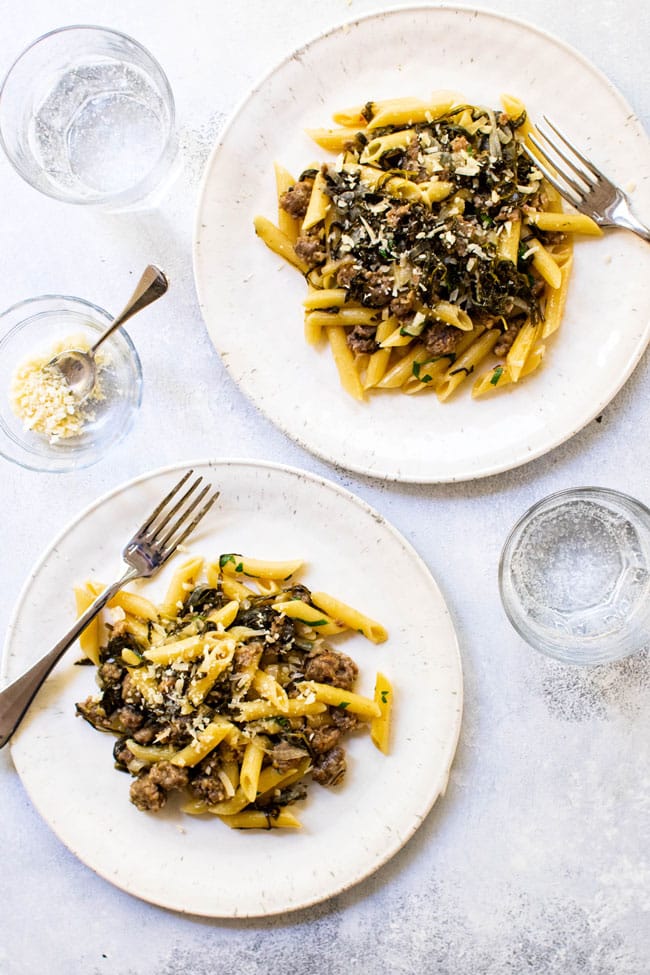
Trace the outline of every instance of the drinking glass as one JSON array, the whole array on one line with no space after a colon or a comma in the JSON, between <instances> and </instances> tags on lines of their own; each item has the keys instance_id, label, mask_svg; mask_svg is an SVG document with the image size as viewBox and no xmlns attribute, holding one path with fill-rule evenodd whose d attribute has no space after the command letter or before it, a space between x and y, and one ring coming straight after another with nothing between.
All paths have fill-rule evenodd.
<instances>
[{"instance_id":1,"label":"drinking glass","mask_svg":"<svg viewBox=\"0 0 650 975\"><path fill-rule=\"evenodd\" d=\"M157 61L138 42L121 33L94 26L70 26L47 33L30 45L11 66L0 91L0 141L12 165L29 184L53 198L77 204L92 204L115 208L126 207L149 196L169 171L176 153L174 98L166 76Z\"/></svg>"},{"instance_id":2,"label":"drinking glass","mask_svg":"<svg viewBox=\"0 0 650 975\"><path fill-rule=\"evenodd\" d=\"M614 490L586 487L558 492L537 503L517 522L504 545L499 568L499 580L502 602L512 625L531 646L565 662L584 664L598 664L622 658L650 644L650 510L640 502Z\"/></svg>"}]
</instances>

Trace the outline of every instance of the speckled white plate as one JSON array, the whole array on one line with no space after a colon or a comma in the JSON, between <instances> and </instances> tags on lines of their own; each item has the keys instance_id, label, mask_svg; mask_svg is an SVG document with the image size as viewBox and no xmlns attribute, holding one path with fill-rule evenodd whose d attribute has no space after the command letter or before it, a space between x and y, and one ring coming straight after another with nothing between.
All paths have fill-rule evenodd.
<instances>
[{"instance_id":1,"label":"speckled white plate","mask_svg":"<svg viewBox=\"0 0 650 975\"><path fill-rule=\"evenodd\" d=\"M366 735L355 735L349 743L347 780L335 791L314 784L300 810L302 831L232 831L217 820L184 816L172 806L157 814L142 814L128 801L129 777L113 770L113 736L100 734L75 715L75 703L95 692L94 668L73 666L80 650L72 648L47 681L12 742L12 757L29 795L45 820L71 851L106 880L144 900L184 912L215 917L260 916L294 909L328 898L371 874L407 842L445 787L458 738L462 706L462 677L455 633L443 599L429 571L408 543L375 511L342 488L296 469L246 461L223 461L193 465L221 489L221 497L192 539L191 551L213 557L224 551L240 551L267 558L303 557L308 564L304 582L335 593L383 622L391 633L388 643L375 646L356 633L333 641L359 662L359 690L372 695L377 668L391 677L397 692L391 756L380 755ZM177 467L146 474L105 496L87 510L50 546L27 582L8 632L3 663L3 679L14 679L65 632L74 616L72 586L89 577L109 582L119 574L121 546L179 476ZM172 564L144 588L155 598L162 595Z\"/></svg>"},{"instance_id":2,"label":"speckled white plate","mask_svg":"<svg viewBox=\"0 0 650 975\"><path fill-rule=\"evenodd\" d=\"M465 391L443 406L432 396L377 395L360 405L341 390L330 351L306 345L303 336L304 281L298 273L266 249L254 236L253 217L259 213L275 219L274 160L280 161L296 174L326 153L304 136L304 129L331 125L332 110L373 99L410 94L423 97L436 88L457 89L471 102L498 105L501 91L522 97L534 118L546 112L621 186L636 185L632 197L639 214L650 221L650 148L642 127L620 94L597 69L565 44L532 27L486 11L449 7L391 9L347 24L309 43L283 62L251 92L223 132L208 163L197 218L194 259L199 298L209 333L235 381L264 413L292 438L323 458L362 473L401 481L434 482L475 478L506 470L539 456L573 435L602 411L634 369L650 337L650 246L624 231L609 232L603 239L581 240L576 247L575 271L562 330L550 347L545 367L518 389L503 391L490 400L472 401Z\"/></svg>"}]
</instances>

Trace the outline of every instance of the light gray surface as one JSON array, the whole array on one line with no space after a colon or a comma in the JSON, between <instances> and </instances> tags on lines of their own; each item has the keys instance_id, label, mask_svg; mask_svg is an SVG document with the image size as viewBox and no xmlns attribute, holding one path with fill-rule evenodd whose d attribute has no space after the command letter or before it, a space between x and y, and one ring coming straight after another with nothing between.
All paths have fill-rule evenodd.
<instances>
[{"instance_id":1,"label":"light gray surface","mask_svg":"<svg viewBox=\"0 0 650 975\"><path fill-rule=\"evenodd\" d=\"M31 295L51 292L76 293L116 312L146 261L158 262L170 272L171 294L130 326L145 371L145 397L140 417L127 442L96 467L76 475L36 475L0 461L2 511L0 621L6 626L23 580L45 545L81 507L129 477L166 463L203 456L261 457L300 466L338 481L381 510L424 557L444 592L459 632L466 679L465 724L448 792L401 854L367 882L328 903L292 915L255 922L207 922L175 915L139 902L97 878L64 849L35 813L14 771L8 749L0 754L0 805L4 837L0 888L0 975L95 973L167 975L286 970L302 973L440 973L645 975L650 955L649 769L648 738L649 665L647 655L589 672L565 668L532 653L510 630L497 600L496 567L505 532L530 503L552 490L593 482L650 500L647 474L650 371L647 356L604 415L565 445L527 467L480 482L440 487L396 486L338 472L295 446L258 414L231 383L209 341L197 307L191 271L193 211L202 166L218 129L251 84L287 53L323 29L377 7L364 0L241 2L150 0L120 4L91 0L2 0L0 72L26 43L53 26L83 22L117 27L145 42L165 66L177 99L183 169L156 211L111 215L67 207L34 193L0 158L3 240L0 309ZM650 99L645 69L650 13L642 0L537 3L502 0L485 6L533 22L577 47L610 77L648 127ZM432 89L439 83L432 50Z\"/></svg>"}]
</instances>

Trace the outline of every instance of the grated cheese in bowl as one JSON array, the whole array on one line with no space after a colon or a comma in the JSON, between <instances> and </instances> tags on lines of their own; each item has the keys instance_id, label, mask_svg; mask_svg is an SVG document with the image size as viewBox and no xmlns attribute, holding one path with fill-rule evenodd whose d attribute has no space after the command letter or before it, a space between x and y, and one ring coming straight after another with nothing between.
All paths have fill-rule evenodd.
<instances>
[{"instance_id":1,"label":"grated cheese in bowl","mask_svg":"<svg viewBox=\"0 0 650 975\"><path fill-rule=\"evenodd\" d=\"M63 439L79 436L87 423L96 418L95 405L104 398L102 386L107 362L107 356L100 352L96 358L97 374L95 387L89 397L83 402L79 403L57 368L48 368L47 364L56 355L68 349L88 350L90 346L84 336L71 336L53 345L47 355L35 356L21 363L13 376L11 386L11 405L14 412L23 422L25 429L44 434L52 445Z\"/></svg>"},{"instance_id":2,"label":"grated cheese in bowl","mask_svg":"<svg viewBox=\"0 0 650 975\"><path fill-rule=\"evenodd\" d=\"M84 468L102 459L110 449L125 437L132 427L142 397L142 370L137 352L125 329L120 329L108 338L96 356L97 380L91 395L81 403L76 400L57 370L44 368L55 355L72 347L87 351L112 321L110 313L85 300L68 296L47 295L23 301L0 314L0 456L33 470L63 472Z\"/></svg>"}]
</instances>

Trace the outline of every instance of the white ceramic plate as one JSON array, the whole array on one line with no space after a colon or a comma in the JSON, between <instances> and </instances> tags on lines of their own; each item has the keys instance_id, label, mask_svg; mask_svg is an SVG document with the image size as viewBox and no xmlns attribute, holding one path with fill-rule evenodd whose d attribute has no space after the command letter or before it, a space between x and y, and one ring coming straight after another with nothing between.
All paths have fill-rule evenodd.
<instances>
[{"instance_id":1,"label":"white ceramic plate","mask_svg":"<svg viewBox=\"0 0 650 975\"><path fill-rule=\"evenodd\" d=\"M443 598L423 562L397 532L365 503L333 484L293 469L254 462L226 461L193 465L221 489L221 498L192 539L191 551L213 557L224 551L239 551L270 558L304 557L309 565L304 582L336 593L383 622L390 632L390 641L376 647L358 634L333 641L359 662L359 690L371 694L377 668L392 677L397 693L391 755L381 756L366 735L357 735L349 742L347 780L336 791L313 785L300 813L302 831L232 831L218 821L185 816L171 807L158 814L141 813L128 801L129 777L113 770L113 736L100 734L76 716L74 704L96 691L93 668L72 666L80 652L73 647L48 679L11 744L15 765L37 809L61 840L88 866L117 886L147 901L184 912L219 917L258 916L302 907L338 893L373 872L406 842L445 788L458 737L462 706L462 678L455 634ZM9 630L3 663L3 678L14 679L66 631L74 615L71 586L89 577L110 582L121 569L119 551L134 529L179 477L178 468L169 468L134 480L101 499L65 530L45 554L28 581ZM172 565L146 586L154 598L161 596Z\"/></svg>"},{"instance_id":2,"label":"white ceramic plate","mask_svg":"<svg viewBox=\"0 0 650 975\"><path fill-rule=\"evenodd\" d=\"M576 140L611 177L625 187L635 183L633 198L640 215L650 219L650 151L645 133L629 106L603 75L575 51L543 32L492 13L464 8L435 7L392 10L354 21L313 41L280 64L243 102L216 145L207 167L198 212L194 258L197 289L208 331L234 379L259 408L295 441L329 461L366 474L405 481L436 482L481 477L514 467L541 455L571 436L601 412L632 372L650 336L650 247L623 230L577 243L574 274L562 332L552 344L545 368L516 390L501 392L491 400L472 401L465 391L443 406L432 396L376 395L366 404L356 403L341 390L329 350L310 347L303 340L302 304L306 289L301 276L269 251L253 234L253 217L259 213L275 219L274 159L296 174L326 154L303 134L305 129L330 125L332 110L370 100L409 94L424 97L437 87L458 90L471 102L498 105L500 92L514 93L525 101L533 118L546 113Z\"/></svg>"}]
</instances>

